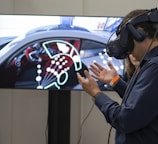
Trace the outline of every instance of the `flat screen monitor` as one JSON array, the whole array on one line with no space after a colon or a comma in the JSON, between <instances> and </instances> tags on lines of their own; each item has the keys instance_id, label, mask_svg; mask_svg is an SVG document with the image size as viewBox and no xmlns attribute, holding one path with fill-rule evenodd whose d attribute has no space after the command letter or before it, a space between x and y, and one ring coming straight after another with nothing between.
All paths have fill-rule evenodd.
<instances>
[{"instance_id":1,"label":"flat screen monitor","mask_svg":"<svg viewBox=\"0 0 158 144\"><path fill-rule=\"evenodd\" d=\"M33 15L0 15L0 88L34 89L38 89L77 90L83 90L77 80L76 73L77 72L84 76L84 70L89 70L89 65L96 61L102 65L102 66L107 67L107 62L111 61L120 75L123 75L124 68L124 64L123 60L118 60L114 58L108 56L106 52L106 44L110 38L115 38L115 32L122 19L121 17L85 16L67 16ZM110 90L109 86L96 80L102 90Z\"/></svg>"}]
</instances>

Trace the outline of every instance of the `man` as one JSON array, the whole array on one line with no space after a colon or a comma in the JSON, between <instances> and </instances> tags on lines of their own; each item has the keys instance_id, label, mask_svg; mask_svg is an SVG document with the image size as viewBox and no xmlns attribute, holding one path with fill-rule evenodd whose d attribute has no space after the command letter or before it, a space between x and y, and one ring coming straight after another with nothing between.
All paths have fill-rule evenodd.
<instances>
[{"instance_id":1,"label":"man","mask_svg":"<svg viewBox=\"0 0 158 144\"><path fill-rule=\"evenodd\" d=\"M88 94L95 98L95 103L104 115L108 123L116 129L116 133L115 144L158 144L158 10L156 9L146 10L141 9L137 10L134 10L125 16L117 32L117 38L113 41L108 44L108 50L109 55L118 58L124 58L131 53L136 59L140 61L140 64L132 78L127 87L126 83L121 80L116 71L111 63L108 63L110 69L106 69L96 62L95 64L90 66L90 70L95 74L91 75L86 70L85 73L86 78L77 73L77 75L79 82ZM119 94L123 98L121 105L107 96L106 94L102 93L94 79L95 78L112 86Z\"/></svg>"}]
</instances>

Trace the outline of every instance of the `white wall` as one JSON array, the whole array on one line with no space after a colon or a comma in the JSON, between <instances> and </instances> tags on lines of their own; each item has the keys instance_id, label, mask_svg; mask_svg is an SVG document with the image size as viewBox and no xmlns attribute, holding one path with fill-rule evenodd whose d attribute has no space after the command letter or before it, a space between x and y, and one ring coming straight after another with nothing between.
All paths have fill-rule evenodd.
<instances>
[{"instance_id":1,"label":"white wall","mask_svg":"<svg viewBox=\"0 0 158 144\"><path fill-rule=\"evenodd\" d=\"M1 0L0 3L0 13L4 14L7 13L13 13L14 9L14 0Z\"/></svg>"},{"instance_id":2,"label":"white wall","mask_svg":"<svg viewBox=\"0 0 158 144\"><path fill-rule=\"evenodd\" d=\"M91 97L84 92L80 92L74 91L72 93L71 115L71 130L70 134L71 134L70 144L78 144L79 136L83 136L81 138L81 144L105 144L107 143L110 126L106 121L104 117L97 107L94 104L94 108L93 106L94 102ZM106 92L106 94L110 96L113 99L119 102L121 101L120 97L114 92ZM110 144L114 144L114 135L115 131L113 128L110 139ZM81 128L81 125L84 120L84 123ZM93 108L91 112L91 110L92 106Z\"/></svg>"},{"instance_id":3,"label":"white wall","mask_svg":"<svg viewBox=\"0 0 158 144\"><path fill-rule=\"evenodd\" d=\"M0 89L0 118L1 116L0 125L0 144L23 144L27 143L32 144L44 144L45 140L44 133L46 124L48 100L48 91L14 90L8 90ZM119 16L123 16L130 11L137 8L153 8L158 6L157 0L153 1L135 0L130 1L124 0L121 1L109 0L58 0L7 0L0 0L0 14L38 14L61 15L84 15ZM101 144L106 143L109 126L105 121L104 117L95 106L92 112L85 123L83 127L82 144ZM71 115L71 144L76 144L77 141L80 134L79 130L80 128L80 124L87 114L92 104L90 97L84 92L77 92L72 92ZM118 96L114 93L108 93L111 97L119 101ZM111 143L113 143L113 137L112 135Z\"/></svg>"},{"instance_id":4,"label":"white wall","mask_svg":"<svg viewBox=\"0 0 158 144\"><path fill-rule=\"evenodd\" d=\"M157 0L150 1L140 0L135 0L131 1L123 0L119 1L111 0L84 0L45 0L18 0L1 0L0 3L0 13L8 13L27 14L48 14L53 15L51 14L76 15L97 15L110 16L114 15L119 16L123 16L128 12L131 10L138 8L152 8L157 7Z\"/></svg>"},{"instance_id":5,"label":"white wall","mask_svg":"<svg viewBox=\"0 0 158 144\"><path fill-rule=\"evenodd\" d=\"M0 89L0 143L3 144L45 144L46 139L45 134L46 127L47 125L48 105L48 96L47 98L48 93L47 91L43 91L37 90L34 91L30 90L18 90L4 89Z\"/></svg>"}]
</instances>

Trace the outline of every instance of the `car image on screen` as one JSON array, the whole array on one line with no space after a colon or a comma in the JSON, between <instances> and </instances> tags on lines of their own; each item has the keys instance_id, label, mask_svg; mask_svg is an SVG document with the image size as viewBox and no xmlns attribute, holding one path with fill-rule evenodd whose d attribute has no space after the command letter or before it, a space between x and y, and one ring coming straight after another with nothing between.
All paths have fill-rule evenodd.
<instances>
[{"instance_id":1,"label":"car image on screen","mask_svg":"<svg viewBox=\"0 0 158 144\"><path fill-rule=\"evenodd\" d=\"M77 80L76 72L80 72L83 77L84 75L84 70L88 70L89 65L96 61L101 64L106 65L107 61L110 61L116 65L116 69L122 74L122 61L111 58L107 56L106 51L106 44L108 40L108 37L103 36L87 29L82 27L61 24L57 25L49 25L30 30L26 34L18 36L4 46L0 51L0 88L15 88L38 89L55 89L80 90L82 89ZM103 84L98 82L103 89L108 89L108 87Z\"/></svg>"}]
</instances>

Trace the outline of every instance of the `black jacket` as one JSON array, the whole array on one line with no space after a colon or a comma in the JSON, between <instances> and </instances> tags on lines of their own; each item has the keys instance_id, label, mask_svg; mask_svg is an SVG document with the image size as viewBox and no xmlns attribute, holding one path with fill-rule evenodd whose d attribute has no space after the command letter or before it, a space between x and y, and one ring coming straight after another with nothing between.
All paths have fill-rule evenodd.
<instances>
[{"instance_id":1,"label":"black jacket","mask_svg":"<svg viewBox=\"0 0 158 144\"><path fill-rule=\"evenodd\" d=\"M95 102L98 107L104 115L108 123L110 123L116 130L116 136L115 143L118 144L158 144L158 46L149 52L144 58L140 65L140 69L138 73L133 77L128 85L124 81L120 80L114 88L119 94L123 99L121 105L115 101L111 99L105 94L101 94L96 98Z\"/></svg>"}]
</instances>

